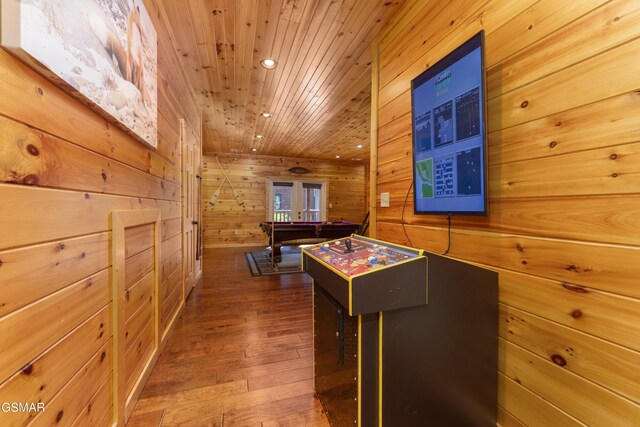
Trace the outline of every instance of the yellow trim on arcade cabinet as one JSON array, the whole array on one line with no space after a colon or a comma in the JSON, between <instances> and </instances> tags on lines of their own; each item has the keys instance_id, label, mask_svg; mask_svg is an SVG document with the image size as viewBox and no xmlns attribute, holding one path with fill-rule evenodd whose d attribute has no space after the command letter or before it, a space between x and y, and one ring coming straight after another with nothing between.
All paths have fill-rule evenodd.
<instances>
[{"instance_id":1,"label":"yellow trim on arcade cabinet","mask_svg":"<svg viewBox=\"0 0 640 427\"><path fill-rule=\"evenodd\" d=\"M357 360L357 421L357 426L362 426L362 315L358 315L358 346L357 351L358 355Z\"/></svg>"},{"instance_id":2,"label":"yellow trim on arcade cabinet","mask_svg":"<svg viewBox=\"0 0 640 427\"><path fill-rule=\"evenodd\" d=\"M382 341L383 337L383 312L379 312L379 357L378 364L379 362L378 370L379 368L378 377L378 400L379 398L378 411L379 427L382 427L382 399L383 395L382 391L383 373L382 361L383 353L383 345Z\"/></svg>"},{"instance_id":3,"label":"yellow trim on arcade cabinet","mask_svg":"<svg viewBox=\"0 0 640 427\"><path fill-rule=\"evenodd\" d=\"M352 286L352 281L350 278L348 281L348 287L349 303L349 307L348 308L350 317L351 316L353 316L353 311L352 307L353 303Z\"/></svg>"},{"instance_id":4,"label":"yellow trim on arcade cabinet","mask_svg":"<svg viewBox=\"0 0 640 427\"><path fill-rule=\"evenodd\" d=\"M312 339L312 354L313 384L313 388L315 393L315 381L316 377L315 370L315 348L316 344L315 339L315 286L315 279L312 279L312 304L311 308L312 312L312 329L311 333Z\"/></svg>"},{"instance_id":5,"label":"yellow trim on arcade cabinet","mask_svg":"<svg viewBox=\"0 0 640 427\"><path fill-rule=\"evenodd\" d=\"M428 257L424 254L425 262L425 270L426 268L425 277L425 285L426 289L425 296L425 304L428 304L429 296L429 285L428 287L429 281L429 269L428 264L429 266L429 261Z\"/></svg>"}]
</instances>

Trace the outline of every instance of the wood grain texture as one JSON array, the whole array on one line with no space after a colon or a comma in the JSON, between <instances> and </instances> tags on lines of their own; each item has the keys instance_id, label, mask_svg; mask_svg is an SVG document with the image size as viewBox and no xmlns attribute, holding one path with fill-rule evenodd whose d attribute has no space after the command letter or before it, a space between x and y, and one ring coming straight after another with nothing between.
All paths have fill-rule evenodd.
<instances>
[{"instance_id":1,"label":"wood grain texture","mask_svg":"<svg viewBox=\"0 0 640 427\"><path fill-rule=\"evenodd\" d=\"M639 355L640 291L636 266L640 248L637 184L640 100L640 69L631 52L638 50L638 2L629 1L588 1L572 4L544 0L533 2L453 1L442 13L434 13L435 2L408 1L392 27L382 31L379 101L378 192L390 192L391 207L378 209L378 238L443 253L450 243L449 256L495 270L500 274L499 293L501 312L498 417L499 425L632 425L638 418L639 401L637 368ZM449 242L446 217L413 214L410 80L480 29L485 30L488 100L489 216L485 217L454 216ZM421 19L429 22L428 28L418 25Z\"/></svg>"},{"instance_id":2,"label":"wood grain texture","mask_svg":"<svg viewBox=\"0 0 640 427\"><path fill-rule=\"evenodd\" d=\"M541 358L516 345L499 338L499 366L504 366L503 373L544 399L561 408L569 414L588 425L605 425L612 424L622 426L632 426L636 424L640 416L640 406L616 394L566 370L550 361ZM575 399L573 395L576 390L582 390L582 399ZM505 360L512 360L508 365Z\"/></svg>"},{"instance_id":3,"label":"wood grain texture","mask_svg":"<svg viewBox=\"0 0 640 427\"><path fill-rule=\"evenodd\" d=\"M640 267L634 261L640 252L640 248L623 246L605 245L484 232L479 232L451 229L451 256L480 264L590 287L631 297L640 298L640 288L636 285ZM413 245L420 241L421 247L436 253L443 252L447 246L447 229L422 226L407 226L403 232L402 224L380 223L378 231L381 240L396 240L401 239L406 242L405 231ZM628 266L623 270L619 268L619 263Z\"/></svg>"},{"instance_id":4,"label":"wood grain texture","mask_svg":"<svg viewBox=\"0 0 640 427\"><path fill-rule=\"evenodd\" d=\"M0 385L0 396L10 396L18 402L42 402L46 405L61 389L89 360L108 340L111 335L110 318L110 304L79 326L45 352L27 364L19 371ZM10 413L2 411L0 415L0 424L5 425L23 425L36 414L30 412L20 413Z\"/></svg>"},{"instance_id":5,"label":"wood grain texture","mask_svg":"<svg viewBox=\"0 0 640 427\"><path fill-rule=\"evenodd\" d=\"M266 186L267 178L315 179L328 181L327 202L333 205L327 209L327 220L331 221L342 220L361 223L366 213L365 196L365 169L363 165L355 163L348 164L333 162L295 158L260 156L245 156L205 155L203 162L203 195L204 243L206 247L238 245L259 245L266 241L265 235L259 227L260 222L267 220L267 208L266 204L267 190ZM228 182L224 182L224 175L216 159L220 160L240 198L246 203L238 207ZM312 172L301 176L293 174L287 170L292 167L305 167ZM217 203L213 206L207 202L222 183L222 189Z\"/></svg>"},{"instance_id":6,"label":"wood grain texture","mask_svg":"<svg viewBox=\"0 0 640 427\"><path fill-rule=\"evenodd\" d=\"M75 283L32 304L33 305L13 313L0 319L0 378L5 379L24 366L39 354L53 344L88 318L108 304L111 299L108 283L110 270L106 269L94 275ZM82 300L82 304L77 303Z\"/></svg>"},{"instance_id":7,"label":"wood grain texture","mask_svg":"<svg viewBox=\"0 0 640 427\"><path fill-rule=\"evenodd\" d=\"M487 79L488 97L492 98L517 88L524 84L538 79L624 43L636 37L636 29L640 21L640 11L637 3L632 0L624 0L604 3L602 7L577 19L546 37L540 38L533 37L537 41L501 62L499 67L494 67L488 72ZM508 29L504 27L490 36L503 40ZM514 50L502 45L491 51L495 53L500 49ZM513 41L519 43L523 40L519 37ZM536 18L532 16L528 17L531 23ZM591 37L592 33L597 33L599 37ZM538 8L546 6L541 2ZM519 24L513 23L512 28ZM526 32L532 33L533 28ZM588 8L588 3L582 3ZM549 8L544 12L549 13ZM535 29L539 30L540 24Z\"/></svg>"},{"instance_id":8,"label":"wood grain texture","mask_svg":"<svg viewBox=\"0 0 640 427\"><path fill-rule=\"evenodd\" d=\"M68 143L61 139L38 131L0 116L0 131L2 135L0 154L2 159L0 166L3 173L0 177L0 181L4 182L88 191L171 200L177 200L179 196L179 184L167 181L103 156Z\"/></svg>"},{"instance_id":9,"label":"wood grain texture","mask_svg":"<svg viewBox=\"0 0 640 427\"><path fill-rule=\"evenodd\" d=\"M509 306L571 328L568 334L580 331L618 345L640 352L640 343L637 338L640 333L640 326L637 321L637 315L640 304L640 300L598 291L591 288L573 283L546 279L499 269L500 277L499 297L501 302ZM614 377L620 375L621 371L608 374ZM625 373L633 378L636 373ZM554 300L554 305L548 302ZM585 337L585 342L590 339Z\"/></svg>"},{"instance_id":10,"label":"wood grain texture","mask_svg":"<svg viewBox=\"0 0 640 427\"><path fill-rule=\"evenodd\" d=\"M525 348L541 357L546 359L567 370L588 378L606 388L614 391L637 403L640 403L640 390L638 386L640 378L640 373L636 368L640 363L640 353L550 322L545 319L505 305L500 305L500 336L508 341ZM618 366L617 372L611 372L610 365Z\"/></svg>"},{"instance_id":11,"label":"wood grain texture","mask_svg":"<svg viewBox=\"0 0 640 427\"><path fill-rule=\"evenodd\" d=\"M163 425L220 425L223 414L226 425L291 425L329 426L321 411L319 402L313 397L312 374L312 359L310 354L300 355L311 348L311 282L307 275L288 275L251 278L242 248L206 249L203 285L195 288L167 343L132 415L131 420L148 418L156 423L161 416Z\"/></svg>"},{"instance_id":12,"label":"wood grain texture","mask_svg":"<svg viewBox=\"0 0 640 427\"><path fill-rule=\"evenodd\" d=\"M512 379L499 372L498 377L498 396L499 400L504 407L506 411L511 411L506 419L502 419L501 426L514 426L519 427L533 425L548 425L574 427L587 425L577 420L546 401L520 384L519 381ZM512 415L511 412L518 414L519 419Z\"/></svg>"},{"instance_id":13,"label":"wood grain texture","mask_svg":"<svg viewBox=\"0 0 640 427\"><path fill-rule=\"evenodd\" d=\"M113 210L127 210L157 208L161 210L162 217L166 219L180 217L180 203L171 201L137 198L58 190L0 184L0 199L13 201L14 210L21 212L20 216L8 214L0 216L0 248L8 248L28 245L32 243L61 239L106 231L110 230L109 213Z\"/></svg>"},{"instance_id":14,"label":"wood grain texture","mask_svg":"<svg viewBox=\"0 0 640 427\"><path fill-rule=\"evenodd\" d=\"M184 118L187 137L199 150L201 146L201 116L192 91L181 69L171 41L172 32L152 1L144 1L158 35L158 148L153 150L135 141L5 51L0 51L0 194L3 208L0 217L0 328L4 328L0 338L0 401L14 401L8 394L47 401L47 412L39 414L33 425L111 425L115 409L113 399L111 353L105 357L106 362L87 370L83 366L97 350L96 345L105 344L113 332L110 317L102 318L112 299L108 284L111 273L110 239L110 211L118 210L160 209L163 218L162 239L177 255L158 267L174 270L181 265L181 246L173 238L181 234L181 144L177 136L179 120ZM131 286L148 272L149 251L135 236L129 241ZM132 287L133 303L143 300L138 287Z\"/></svg>"},{"instance_id":15,"label":"wood grain texture","mask_svg":"<svg viewBox=\"0 0 640 427\"><path fill-rule=\"evenodd\" d=\"M125 254L125 258L127 259L153 246L154 242L154 231L155 227L153 223L151 224L147 224L125 228L125 240L124 244Z\"/></svg>"},{"instance_id":16,"label":"wood grain texture","mask_svg":"<svg viewBox=\"0 0 640 427\"><path fill-rule=\"evenodd\" d=\"M125 295L125 299L126 303L125 308L125 319L129 319L137 310L145 304L151 304L154 296L154 288L153 283L154 279L154 275L153 271L149 271L147 275L146 275L136 283L126 290Z\"/></svg>"},{"instance_id":17,"label":"wood grain texture","mask_svg":"<svg viewBox=\"0 0 640 427\"><path fill-rule=\"evenodd\" d=\"M571 240L629 245L635 245L637 241L635 233L640 219L640 198L637 194L627 195L585 196L490 199L490 217L468 217L458 216L453 221L454 227L464 229L490 231L532 236L560 238ZM446 217L414 214L413 191L408 188L412 182L408 179L380 184L379 188L380 192L391 192L390 208L379 209L379 217L383 220L393 222L403 217L405 222L409 224L446 227L447 223Z\"/></svg>"},{"instance_id":18,"label":"wood grain texture","mask_svg":"<svg viewBox=\"0 0 640 427\"><path fill-rule=\"evenodd\" d=\"M90 426L99 426L110 425L112 412L112 379L110 375L104 382L99 389L91 398L89 402L75 420L72 425L73 427Z\"/></svg>"},{"instance_id":19,"label":"wood grain texture","mask_svg":"<svg viewBox=\"0 0 640 427\"><path fill-rule=\"evenodd\" d=\"M371 66L370 46L374 39L406 1L373 2L365 0L343 0L327 2L304 0L294 2L279 0L265 2L256 0L237 2L227 0L179 2L167 0L158 2L158 10L171 26L175 49L179 52L180 65L189 80L191 91L203 108L205 151L228 153L233 149L248 155L253 147L265 155L330 159L336 156L368 158L368 150L357 150L356 144L368 145L370 104ZM278 64L274 70L266 70L259 65L260 60L269 57L276 59ZM258 115L267 111L274 116L268 120ZM255 134L265 135L264 139L256 141Z\"/></svg>"},{"instance_id":20,"label":"wood grain texture","mask_svg":"<svg viewBox=\"0 0 640 427\"><path fill-rule=\"evenodd\" d=\"M0 273L0 317L20 308L62 288L109 266L108 248L109 242L109 233L101 233L78 238L66 239L20 249L0 252L0 259L2 266Z\"/></svg>"},{"instance_id":21,"label":"wood grain texture","mask_svg":"<svg viewBox=\"0 0 640 427\"><path fill-rule=\"evenodd\" d=\"M38 414L32 422L33 425L72 425L76 418L81 416L93 397L110 375L112 367L111 362L111 342L109 341L97 352L91 358L47 405L45 411Z\"/></svg>"}]
</instances>

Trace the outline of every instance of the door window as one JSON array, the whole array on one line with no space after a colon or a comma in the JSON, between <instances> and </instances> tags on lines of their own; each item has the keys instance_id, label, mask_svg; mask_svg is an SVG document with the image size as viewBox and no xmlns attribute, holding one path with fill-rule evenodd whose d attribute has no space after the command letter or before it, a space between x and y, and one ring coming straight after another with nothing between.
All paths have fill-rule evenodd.
<instances>
[{"instance_id":1,"label":"door window","mask_svg":"<svg viewBox=\"0 0 640 427\"><path fill-rule=\"evenodd\" d=\"M267 200L270 200L267 219L271 221L280 222L287 222L300 221L311 222L324 221L326 218L326 185L324 182L304 181L274 181L268 181L268 189Z\"/></svg>"}]
</instances>

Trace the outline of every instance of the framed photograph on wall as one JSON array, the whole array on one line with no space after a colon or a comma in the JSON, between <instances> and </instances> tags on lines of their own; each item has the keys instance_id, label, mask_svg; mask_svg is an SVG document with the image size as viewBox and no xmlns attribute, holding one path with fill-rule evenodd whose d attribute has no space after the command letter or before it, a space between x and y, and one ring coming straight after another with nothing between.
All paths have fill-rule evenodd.
<instances>
[{"instance_id":1,"label":"framed photograph on wall","mask_svg":"<svg viewBox=\"0 0 640 427\"><path fill-rule=\"evenodd\" d=\"M141 142L157 148L157 34L141 0L85 0L71 3L67 0L0 0L2 8L1 44L6 49L90 107L107 120Z\"/></svg>"}]
</instances>

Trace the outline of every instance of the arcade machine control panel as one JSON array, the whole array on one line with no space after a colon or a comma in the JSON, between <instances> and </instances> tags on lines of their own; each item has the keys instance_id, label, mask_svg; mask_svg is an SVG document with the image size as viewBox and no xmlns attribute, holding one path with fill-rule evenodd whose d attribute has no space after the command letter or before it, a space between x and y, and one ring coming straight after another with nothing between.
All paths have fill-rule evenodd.
<instances>
[{"instance_id":1,"label":"arcade machine control panel","mask_svg":"<svg viewBox=\"0 0 640 427\"><path fill-rule=\"evenodd\" d=\"M308 247L303 249L303 268L334 298L349 310L350 315L376 312L425 304L427 303L427 260L422 251L359 236L353 235L349 238L339 239Z\"/></svg>"}]
</instances>

